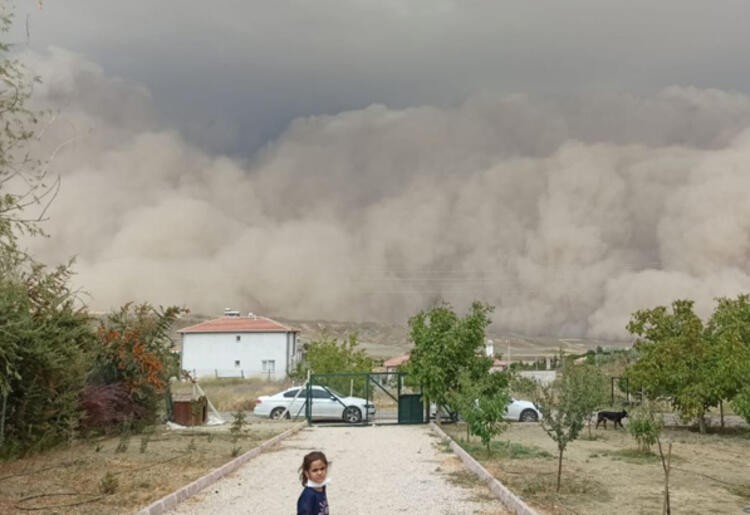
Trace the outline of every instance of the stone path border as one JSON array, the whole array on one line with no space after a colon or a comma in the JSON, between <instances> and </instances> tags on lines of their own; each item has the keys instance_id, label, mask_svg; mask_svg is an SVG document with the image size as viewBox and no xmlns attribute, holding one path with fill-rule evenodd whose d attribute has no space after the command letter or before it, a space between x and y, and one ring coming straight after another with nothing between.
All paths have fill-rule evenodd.
<instances>
[{"instance_id":1,"label":"stone path border","mask_svg":"<svg viewBox=\"0 0 750 515\"><path fill-rule=\"evenodd\" d=\"M307 426L307 422L302 422L297 425L264 442L256 447L221 466L204 476L168 495L156 501L138 512L137 515L160 515L171 509L181 502L222 478L228 474L236 470L248 461L256 457L267 448L276 444Z\"/></svg>"},{"instance_id":2,"label":"stone path border","mask_svg":"<svg viewBox=\"0 0 750 515\"><path fill-rule=\"evenodd\" d=\"M465 466L486 483L490 489L511 512L518 515L540 515L525 503L521 498L516 495L487 471L483 466L470 455L435 423L431 422L431 426L441 437L446 439L454 453L462 460Z\"/></svg>"}]
</instances>

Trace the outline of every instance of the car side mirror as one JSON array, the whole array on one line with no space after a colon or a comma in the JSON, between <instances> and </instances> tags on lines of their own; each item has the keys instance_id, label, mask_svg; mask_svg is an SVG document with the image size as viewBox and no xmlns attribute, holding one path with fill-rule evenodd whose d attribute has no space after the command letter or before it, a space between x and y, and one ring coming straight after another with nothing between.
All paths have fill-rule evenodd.
<instances>
[{"instance_id":1,"label":"car side mirror","mask_svg":"<svg viewBox=\"0 0 750 515\"><path fill-rule=\"evenodd\" d=\"M334 396L332 396L331 395L330 400L334 401L338 399Z\"/></svg>"}]
</instances>

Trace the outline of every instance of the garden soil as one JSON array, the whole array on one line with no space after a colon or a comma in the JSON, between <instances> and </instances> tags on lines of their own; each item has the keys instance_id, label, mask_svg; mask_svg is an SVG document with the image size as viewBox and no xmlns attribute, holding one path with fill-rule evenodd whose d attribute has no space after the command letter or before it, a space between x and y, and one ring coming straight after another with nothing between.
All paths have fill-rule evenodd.
<instances>
[{"instance_id":1,"label":"garden soil","mask_svg":"<svg viewBox=\"0 0 750 515\"><path fill-rule=\"evenodd\" d=\"M231 434L228 426L192 428L184 431L159 430L150 435L133 435L129 438L103 438L77 443L72 446L17 461L0 463L0 513L78 514L131 513L168 494L295 424L254 418L238 439ZM541 514L661 514L665 476L657 454L639 455L632 437L623 429L592 429L592 440L585 429L581 438L569 444L564 455L561 493L555 493L556 445L536 423L512 423L499 438L538 452L536 458L523 451L518 458L499 457L499 452L487 459L483 451L474 451L477 458L499 479ZM750 441L746 425L730 419L730 424L738 426L717 435L715 421L710 435L701 435L689 428L669 428L663 434L664 451L672 441L670 488L672 514L741 513L750 505ZM349 478L364 478L361 502L365 503L376 478L382 475L377 466L380 456L404 457L393 445L337 458L333 468L337 495L353 484ZM440 477L449 484L474 489L480 487L437 439L424 434L422 454L443 447L440 454L429 461L430 472L412 471L402 483L415 480L417 487ZM504 512L479 490L458 495L474 500L477 513ZM350 436L354 428L343 425L331 428L331 451ZM458 440L465 437L465 430L460 423L442 426ZM273 459L282 453L272 451L246 463L239 471L259 466L258 458ZM307 447L293 438L288 443L296 461ZM294 490L294 470L285 470L278 479ZM365 428L360 434L381 431L384 436L394 436L388 426ZM351 470L343 468L348 461L354 464ZM259 492L248 483L248 490Z\"/></svg>"},{"instance_id":2,"label":"garden soil","mask_svg":"<svg viewBox=\"0 0 750 515\"><path fill-rule=\"evenodd\" d=\"M641 456L632 437L623 429L606 428L592 429L590 439L586 428L579 439L570 443L564 453L562 478L560 494L555 493L557 470L557 446L537 423L513 423L499 438L531 448L547 450L549 457L489 458L481 451L475 454L479 461L502 482L542 514L583 514L616 513L620 515L662 514L665 475L656 445L652 454ZM671 512L677 514L737 513L750 512L750 443L747 426L735 417L728 421L731 426L722 434L701 435L691 428L667 428L660 439L665 453L672 441L669 487ZM465 428L460 424L444 426L454 438L465 438Z\"/></svg>"}]
</instances>

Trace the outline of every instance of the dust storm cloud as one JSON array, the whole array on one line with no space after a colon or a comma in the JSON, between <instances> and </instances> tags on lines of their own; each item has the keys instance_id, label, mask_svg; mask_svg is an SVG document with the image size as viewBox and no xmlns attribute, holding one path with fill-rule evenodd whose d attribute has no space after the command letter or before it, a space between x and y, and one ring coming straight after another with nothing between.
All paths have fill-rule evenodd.
<instances>
[{"instance_id":1,"label":"dust storm cloud","mask_svg":"<svg viewBox=\"0 0 750 515\"><path fill-rule=\"evenodd\" d=\"M47 238L28 241L31 251L51 264L76 256L74 283L90 295L84 298L93 309L107 310L129 300L185 305L198 313L215 314L227 306L276 316L401 322L441 297L463 311L473 299L495 304L495 328L534 334L622 338L631 312L682 297L694 298L701 314L709 314L715 296L750 291L750 172L750 98L738 93L673 86L651 96L612 93L586 96L473 95L453 107L392 108L376 104L363 109L295 119L279 137L245 161L214 155L195 147L157 119L147 89L106 75L97 66L66 50L26 55L27 62L44 80L34 94L40 106L52 106L57 113L44 134L42 155L55 155L50 168L62 178L62 189L48 212Z\"/></svg>"}]
</instances>

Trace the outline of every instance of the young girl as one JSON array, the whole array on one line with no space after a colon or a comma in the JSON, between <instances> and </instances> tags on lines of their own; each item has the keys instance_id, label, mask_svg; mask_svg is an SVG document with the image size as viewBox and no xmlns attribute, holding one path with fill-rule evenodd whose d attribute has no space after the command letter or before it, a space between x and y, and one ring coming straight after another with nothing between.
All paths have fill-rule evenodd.
<instances>
[{"instance_id":1,"label":"young girl","mask_svg":"<svg viewBox=\"0 0 750 515\"><path fill-rule=\"evenodd\" d=\"M304 456L302 465L299 470L300 474L300 480L304 488L298 499L297 506L297 515L329 515L329 510L326 492L327 474L329 463L326 457L322 452L314 451Z\"/></svg>"}]
</instances>

